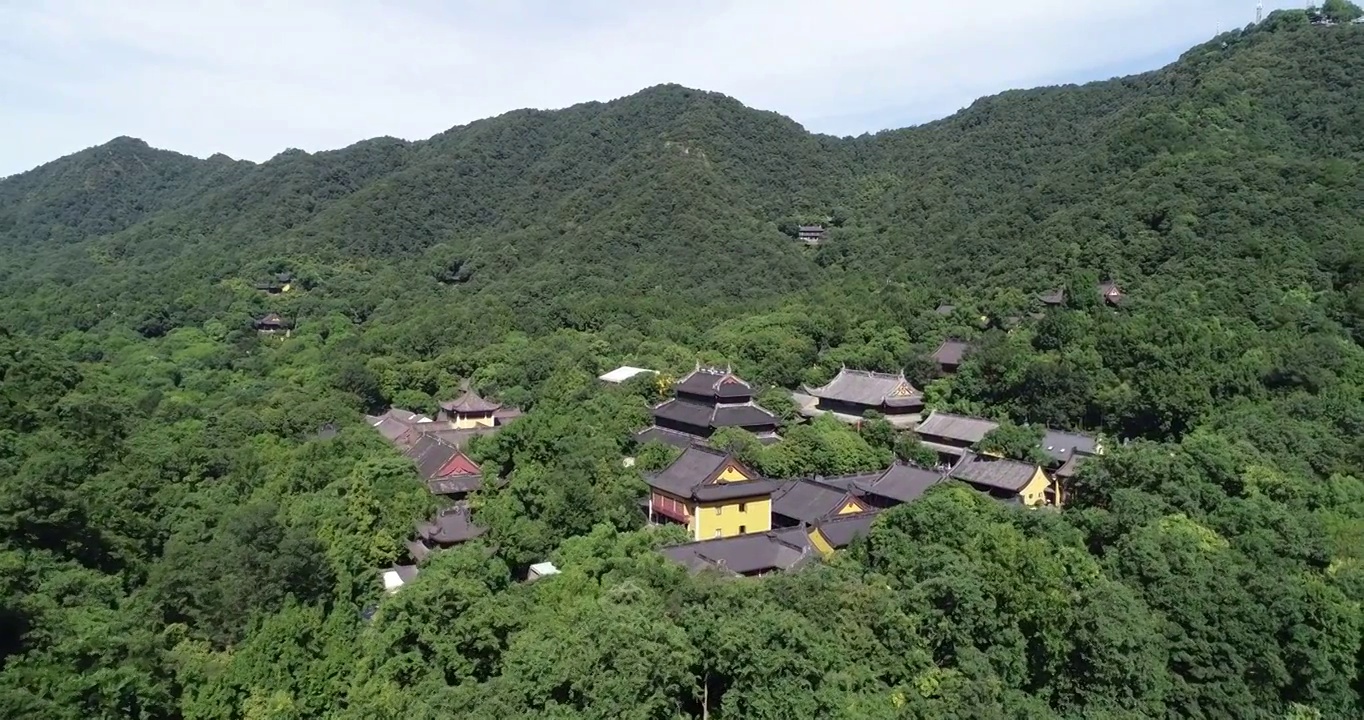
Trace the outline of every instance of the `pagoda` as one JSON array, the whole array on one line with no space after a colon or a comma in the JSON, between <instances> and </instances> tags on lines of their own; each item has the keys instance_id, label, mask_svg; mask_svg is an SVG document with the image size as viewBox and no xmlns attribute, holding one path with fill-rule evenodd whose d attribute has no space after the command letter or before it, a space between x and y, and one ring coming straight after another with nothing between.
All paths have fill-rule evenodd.
<instances>
[{"instance_id":1,"label":"pagoda","mask_svg":"<svg viewBox=\"0 0 1364 720\"><path fill-rule=\"evenodd\" d=\"M775 442L780 439L776 432L781 419L755 402L752 387L728 368L698 367L675 385L675 397L653 407L654 425L636 435L640 443L656 440L679 447L685 447L708 438L717 430L730 427L738 427L753 433L763 442Z\"/></svg>"}]
</instances>

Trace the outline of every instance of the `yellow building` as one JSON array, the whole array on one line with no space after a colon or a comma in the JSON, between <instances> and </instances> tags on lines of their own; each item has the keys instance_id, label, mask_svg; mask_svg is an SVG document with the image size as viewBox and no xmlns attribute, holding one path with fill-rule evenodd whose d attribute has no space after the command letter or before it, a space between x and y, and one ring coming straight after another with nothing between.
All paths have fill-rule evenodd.
<instances>
[{"instance_id":1,"label":"yellow building","mask_svg":"<svg viewBox=\"0 0 1364 720\"><path fill-rule=\"evenodd\" d=\"M780 483L763 478L726 452L693 444L685 450L679 458L661 472L645 477L650 488L649 517L651 522L674 522L686 525L694 541L766 532L772 528L772 494Z\"/></svg>"},{"instance_id":2,"label":"yellow building","mask_svg":"<svg viewBox=\"0 0 1364 720\"><path fill-rule=\"evenodd\" d=\"M441 412L438 416L438 421L449 422L454 429L466 429L482 427L493 427L498 424L498 414L502 408L502 404L486 400L473 391L466 382L463 394L455 400L440 403Z\"/></svg>"},{"instance_id":3,"label":"yellow building","mask_svg":"<svg viewBox=\"0 0 1364 720\"><path fill-rule=\"evenodd\" d=\"M1054 493L1059 493L1040 466L1024 462L982 455L967 454L949 473L949 477L962 481L994 496L1009 499L1015 498L1024 505L1036 507L1047 504L1049 489Z\"/></svg>"}]
</instances>

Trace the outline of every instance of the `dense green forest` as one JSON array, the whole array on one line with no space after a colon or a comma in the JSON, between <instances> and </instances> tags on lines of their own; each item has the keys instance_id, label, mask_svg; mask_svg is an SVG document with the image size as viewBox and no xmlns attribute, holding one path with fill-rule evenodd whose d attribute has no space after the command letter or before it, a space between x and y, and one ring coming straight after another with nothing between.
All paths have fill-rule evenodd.
<instances>
[{"instance_id":1,"label":"dense green forest","mask_svg":"<svg viewBox=\"0 0 1364 720\"><path fill-rule=\"evenodd\" d=\"M1364 714L1364 85L1364 26L1313 26L1305 12L1284 12L1194 48L1166 69L1106 82L1003 93L926 126L843 139L808 134L794 122L717 95L669 85L555 112L516 111L415 142L379 138L331 153L285 152L266 163L186 157L126 137L0 181L0 716L8 718L771 718L1357 718ZM641 471L666 461L662 448L633 446L660 388L647 380L606 388L594 376L623 363L680 374L699 361L734 365L791 424L771 449L727 436L758 469L776 476L872 470L923 450L878 421L858 429L823 421L798 426L784 389L825 382L842 366L907 373L934 408L1103 434L1111 449L1080 472L1065 511L1011 509L952 483L880 516L868 537L820 566L755 580L692 575L653 552L679 535L643 526ZM386 597L377 576L436 505L410 463L362 422L389 405L430 412L465 382L528 413L469 452L505 480L474 497L484 539L431 557L411 585ZM948 336L974 342L959 374L942 378L925 356ZM252 319L276 311L296 325L289 337L257 335ZM1113 311L1092 290L1101 279L1121 282L1127 301ZM525 565L549 558L563 574L525 584ZM255 286L283 271L298 277L290 291L270 295ZM818 248L793 239L800 223L830 226ZM1043 312L1037 294L1067 288L1066 305Z\"/></svg>"}]
</instances>

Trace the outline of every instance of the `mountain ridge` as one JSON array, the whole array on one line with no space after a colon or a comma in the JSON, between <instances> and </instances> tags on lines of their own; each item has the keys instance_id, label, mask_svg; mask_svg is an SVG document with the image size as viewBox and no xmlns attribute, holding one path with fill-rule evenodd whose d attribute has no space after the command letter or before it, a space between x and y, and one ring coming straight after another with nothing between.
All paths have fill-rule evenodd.
<instances>
[{"instance_id":1,"label":"mountain ridge","mask_svg":"<svg viewBox=\"0 0 1364 720\"><path fill-rule=\"evenodd\" d=\"M1363 121L1343 58L1359 45L1364 28L1322 28L1267 22L1263 27L1226 34L1192 49L1168 67L1116 80L1007 93L980 99L948 118L912 128L844 138L813 134L778 113L753 110L726 95L661 84L609 102L585 102L557 111L520 110L454 127L423 141L374 138L335 151L282 153L264 163L197 160L122 138L0 182L0 243L31 266L37 248L89 243L102 258L161 258L157 271L190 285L233 271L216 258L231 248L275 264L425 263L457 264L468 292L508 276L557 278L565 268L587 288L610 278L640 292L663 292L692 306L786 295L846 273L915 277L936 295L959 295L982 281L1035 292L1081 270L1136 282L1165 268L1194 277L1207 274L1218 255L1244 256L1236 241L1193 256L1163 236L1198 231L1169 221L1196 217L1165 200L1202 160L1256 173L1254 157L1271 164L1295 157L1283 171L1307 176L1364 150L1354 119ZM797 223L832 222L836 242L809 253L784 240ZM1297 281L1322 286L1322 276L1309 268L1325 254L1349 254L1331 244L1293 249L1290 264L1306 273ZM84 278L97 271L75 248L59 273ZM1012 314L1024 310L1019 295L991 299ZM693 261L660 274L678 251ZM1318 116L1297 112L1300 98L1310 98ZM1335 179L1352 189L1359 176L1348 172ZM1276 202L1267 186L1253 202Z\"/></svg>"}]
</instances>

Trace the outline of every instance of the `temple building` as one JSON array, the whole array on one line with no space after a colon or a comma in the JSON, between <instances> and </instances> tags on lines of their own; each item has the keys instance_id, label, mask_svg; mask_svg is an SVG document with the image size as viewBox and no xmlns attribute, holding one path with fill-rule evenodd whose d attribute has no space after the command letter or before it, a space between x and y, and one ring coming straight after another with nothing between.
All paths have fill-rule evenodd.
<instances>
[{"instance_id":1,"label":"temple building","mask_svg":"<svg viewBox=\"0 0 1364 720\"><path fill-rule=\"evenodd\" d=\"M406 545L412 559L418 564L432 553L444 549L472 540L482 535L486 529L473 523L469 509L464 506L456 506L441 511L433 521L419 525L417 529L417 537Z\"/></svg>"},{"instance_id":2,"label":"temple building","mask_svg":"<svg viewBox=\"0 0 1364 720\"><path fill-rule=\"evenodd\" d=\"M898 461L883 471L840 476L816 478L820 483L848 489L867 504L882 509L915 501L930 488L946 479L945 471L926 468L906 462Z\"/></svg>"},{"instance_id":3,"label":"temple building","mask_svg":"<svg viewBox=\"0 0 1364 720\"><path fill-rule=\"evenodd\" d=\"M813 531L808 528L796 527L775 531L694 542L660 549L661 555L696 572L717 572L725 575L755 577L795 569L815 560L821 555L809 538Z\"/></svg>"},{"instance_id":4,"label":"temple building","mask_svg":"<svg viewBox=\"0 0 1364 720\"><path fill-rule=\"evenodd\" d=\"M1041 449L1052 459L1048 466L1054 468L1064 464L1077 454L1092 455L1102 454L1103 450L1101 445L1096 437L1090 434L1046 429L1041 442Z\"/></svg>"},{"instance_id":5,"label":"temple building","mask_svg":"<svg viewBox=\"0 0 1364 720\"><path fill-rule=\"evenodd\" d=\"M971 348L970 344L964 341L953 339L946 339L931 356L932 360L937 364L941 372L945 374L954 374L959 368L967 353Z\"/></svg>"},{"instance_id":6,"label":"temple building","mask_svg":"<svg viewBox=\"0 0 1364 720\"><path fill-rule=\"evenodd\" d=\"M1004 500L1017 501L1026 506L1035 507L1049 504L1049 497L1057 492L1052 482L1038 465L1015 460L967 453L948 473L948 477L964 482L990 495Z\"/></svg>"},{"instance_id":7,"label":"temple building","mask_svg":"<svg viewBox=\"0 0 1364 720\"><path fill-rule=\"evenodd\" d=\"M776 415L754 402L752 387L728 369L698 367L675 385L675 397L661 403L653 408L654 425L637 434L636 439L641 443L655 440L679 447L686 447L698 440L706 440L718 429L732 427L742 428L756 435L763 442L775 442L780 439L776 432L780 421Z\"/></svg>"},{"instance_id":8,"label":"temple building","mask_svg":"<svg viewBox=\"0 0 1364 720\"><path fill-rule=\"evenodd\" d=\"M645 478L650 490L648 502L648 518L651 523L676 522L687 526L693 539L699 540L765 532L772 527L772 495L781 483L763 478L728 453L699 445L691 445L667 468Z\"/></svg>"},{"instance_id":9,"label":"temple building","mask_svg":"<svg viewBox=\"0 0 1364 720\"><path fill-rule=\"evenodd\" d=\"M440 403L440 410L436 421L449 423L453 429L467 429L480 427L489 428L500 425L511 419L520 415L520 410L513 408L506 408L502 404L485 399L472 389L466 381L463 385L463 394L454 400Z\"/></svg>"},{"instance_id":10,"label":"temple building","mask_svg":"<svg viewBox=\"0 0 1364 720\"><path fill-rule=\"evenodd\" d=\"M900 420L903 425L917 420L924 406L922 394L909 383L902 373L892 374L849 369L845 367L831 380L819 388L805 388L806 393L818 399L814 410L818 413L835 413L840 419L858 421L869 411L875 411L893 422Z\"/></svg>"},{"instance_id":11,"label":"temple building","mask_svg":"<svg viewBox=\"0 0 1364 720\"><path fill-rule=\"evenodd\" d=\"M1061 466L1054 471L1052 475L1054 480L1053 487L1049 494L1048 500L1052 505L1061 506L1065 501L1070 489L1070 484L1082 466L1098 456L1076 452Z\"/></svg>"},{"instance_id":12,"label":"temple building","mask_svg":"<svg viewBox=\"0 0 1364 720\"><path fill-rule=\"evenodd\" d=\"M254 320L253 326L260 334L278 334L280 333L289 334L293 326L280 315L272 312Z\"/></svg>"},{"instance_id":13,"label":"temple building","mask_svg":"<svg viewBox=\"0 0 1364 720\"><path fill-rule=\"evenodd\" d=\"M1118 307L1124 301L1124 294L1118 284L1112 281L1106 281L1098 284L1095 289L1101 301L1111 307ZM1055 307L1064 305L1066 300L1066 292L1064 288L1055 288L1039 295L1039 300L1046 306Z\"/></svg>"},{"instance_id":14,"label":"temple building","mask_svg":"<svg viewBox=\"0 0 1364 720\"><path fill-rule=\"evenodd\" d=\"M818 245L824 242L827 238L827 229L822 225L803 225L798 228L797 238L808 245Z\"/></svg>"},{"instance_id":15,"label":"temple building","mask_svg":"<svg viewBox=\"0 0 1364 720\"><path fill-rule=\"evenodd\" d=\"M717 572L725 575L752 577L799 569L821 559L829 559L838 550L845 548L858 538L867 535L879 511L874 510L830 518L815 525L805 524L776 529L763 533L700 541L660 549L665 557L686 567L693 572Z\"/></svg>"},{"instance_id":16,"label":"temple building","mask_svg":"<svg viewBox=\"0 0 1364 720\"><path fill-rule=\"evenodd\" d=\"M438 495L457 500L465 498L470 493L480 490L483 486L483 475L480 467L461 451L457 451L433 473L423 475L429 491L434 495Z\"/></svg>"},{"instance_id":17,"label":"temple building","mask_svg":"<svg viewBox=\"0 0 1364 720\"><path fill-rule=\"evenodd\" d=\"M803 524L811 525L836 518L855 514L872 512L874 508L859 497L854 489L825 483L814 479L787 480L772 494L772 525L779 527L791 527Z\"/></svg>"},{"instance_id":18,"label":"temple building","mask_svg":"<svg viewBox=\"0 0 1364 720\"><path fill-rule=\"evenodd\" d=\"M1122 303L1124 295L1120 287L1115 282L1107 281L1099 284L1098 290L1102 300L1109 306L1116 307Z\"/></svg>"},{"instance_id":19,"label":"temple building","mask_svg":"<svg viewBox=\"0 0 1364 720\"><path fill-rule=\"evenodd\" d=\"M282 272L274 275L270 280L255 284L255 289L263 291L269 294L275 294L286 293L292 290L295 279L294 275L289 272Z\"/></svg>"},{"instance_id":20,"label":"temple building","mask_svg":"<svg viewBox=\"0 0 1364 720\"><path fill-rule=\"evenodd\" d=\"M919 437L922 444L939 454L940 458L945 462L951 463L969 452L971 448L989 433L999 427L998 423L988 420L934 411L913 430Z\"/></svg>"}]
</instances>

